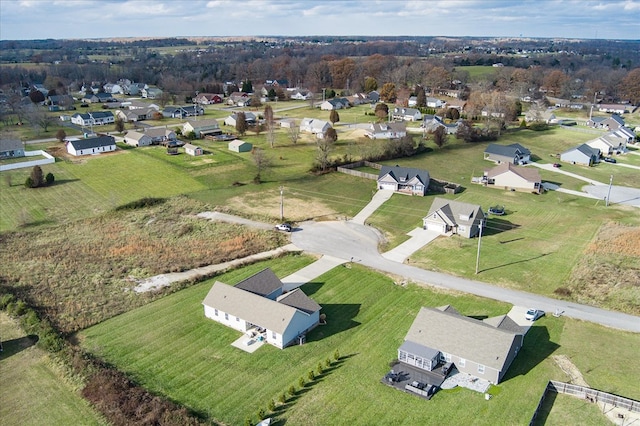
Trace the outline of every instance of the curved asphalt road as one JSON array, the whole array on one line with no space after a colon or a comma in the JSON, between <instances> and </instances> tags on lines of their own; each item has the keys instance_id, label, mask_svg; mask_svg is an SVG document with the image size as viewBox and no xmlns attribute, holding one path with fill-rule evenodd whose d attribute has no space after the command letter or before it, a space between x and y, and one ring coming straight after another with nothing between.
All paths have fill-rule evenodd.
<instances>
[{"instance_id":1,"label":"curved asphalt road","mask_svg":"<svg viewBox=\"0 0 640 426\"><path fill-rule=\"evenodd\" d=\"M504 288L477 281L425 270L405 264L388 260L381 256L377 249L379 238L378 233L370 227L348 221L346 222L306 222L299 224L292 234L292 242L301 249L309 252L331 256L363 264L368 267L407 278L416 282L438 287L455 290L509 303L518 306L539 308L550 314L557 311L568 317L592 322L618 329L634 332L640 332L640 317L554 299L529 293Z\"/></svg>"}]
</instances>

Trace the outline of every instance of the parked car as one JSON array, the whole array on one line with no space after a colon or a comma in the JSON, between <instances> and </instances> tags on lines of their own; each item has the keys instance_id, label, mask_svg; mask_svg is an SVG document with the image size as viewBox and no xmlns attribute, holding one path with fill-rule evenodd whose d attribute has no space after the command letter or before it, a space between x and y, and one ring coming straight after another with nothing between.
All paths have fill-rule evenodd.
<instances>
[{"instance_id":1,"label":"parked car","mask_svg":"<svg viewBox=\"0 0 640 426\"><path fill-rule=\"evenodd\" d=\"M617 161L616 159L609 157L604 157L603 160L604 162L611 163L616 163Z\"/></svg>"},{"instance_id":2,"label":"parked car","mask_svg":"<svg viewBox=\"0 0 640 426\"><path fill-rule=\"evenodd\" d=\"M553 167L556 168L560 168L561 166L561 164L557 163L553 163Z\"/></svg>"},{"instance_id":3,"label":"parked car","mask_svg":"<svg viewBox=\"0 0 640 426\"><path fill-rule=\"evenodd\" d=\"M528 309L525 315L525 319L529 321L534 321L538 319L543 316L544 316L544 311L536 309Z\"/></svg>"},{"instance_id":4,"label":"parked car","mask_svg":"<svg viewBox=\"0 0 640 426\"><path fill-rule=\"evenodd\" d=\"M292 230L292 228L290 224L286 223L281 223L283 224L277 224L275 227L275 229L280 231L291 232Z\"/></svg>"}]
</instances>

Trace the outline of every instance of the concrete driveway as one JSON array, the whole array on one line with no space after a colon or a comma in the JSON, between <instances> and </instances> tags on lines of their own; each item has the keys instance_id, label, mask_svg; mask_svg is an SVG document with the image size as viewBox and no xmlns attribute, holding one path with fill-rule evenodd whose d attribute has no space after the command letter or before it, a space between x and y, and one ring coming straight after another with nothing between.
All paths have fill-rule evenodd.
<instances>
[{"instance_id":1,"label":"concrete driveway","mask_svg":"<svg viewBox=\"0 0 640 426\"><path fill-rule=\"evenodd\" d=\"M411 238L389 251L382 254L384 258L401 263L402 263L414 253L441 235L440 233L431 230L427 230L420 228L416 228L407 234L412 237Z\"/></svg>"}]
</instances>

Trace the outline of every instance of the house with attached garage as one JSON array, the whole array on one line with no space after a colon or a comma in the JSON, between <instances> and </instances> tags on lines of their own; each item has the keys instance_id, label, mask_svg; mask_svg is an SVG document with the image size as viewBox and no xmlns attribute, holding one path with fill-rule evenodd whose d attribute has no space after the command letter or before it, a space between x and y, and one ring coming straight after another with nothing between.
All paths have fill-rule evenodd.
<instances>
[{"instance_id":1,"label":"house with attached garage","mask_svg":"<svg viewBox=\"0 0 640 426\"><path fill-rule=\"evenodd\" d=\"M443 235L448 235L457 234L467 238L472 238L479 234L481 226L484 226L484 220L485 216L480 206L478 205L445 199L440 197L435 197L428 213L423 219L423 229L435 231Z\"/></svg>"},{"instance_id":2,"label":"house with attached garage","mask_svg":"<svg viewBox=\"0 0 640 426\"><path fill-rule=\"evenodd\" d=\"M327 121L310 118L303 118L300 124L299 131L303 132L315 134L319 138L323 138L325 133L328 129L332 127L330 123Z\"/></svg>"},{"instance_id":3,"label":"house with attached garage","mask_svg":"<svg viewBox=\"0 0 640 426\"><path fill-rule=\"evenodd\" d=\"M257 119L256 115L252 112L248 111L244 112L245 117L245 121L248 126L253 126L257 123ZM237 121L238 113L234 113L229 116L224 120L224 124L230 126L235 127Z\"/></svg>"},{"instance_id":4,"label":"house with attached garage","mask_svg":"<svg viewBox=\"0 0 640 426\"><path fill-rule=\"evenodd\" d=\"M152 145L152 138L147 134L135 131L128 131L124 137L124 142L131 146L139 147L148 146Z\"/></svg>"},{"instance_id":5,"label":"house with attached garage","mask_svg":"<svg viewBox=\"0 0 640 426\"><path fill-rule=\"evenodd\" d=\"M93 93L89 92L82 98L82 102L91 103L100 103L115 102L116 100L111 94L107 93Z\"/></svg>"},{"instance_id":6,"label":"house with attached garage","mask_svg":"<svg viewBox=\"0 0 640 426\"><path fill-rule=\"evenodd\" d=\"M430 108L443 108L446 106L446 102L443 101L437 98L431 97L427 97L426 100L426 106Z\"/></svg>"},{"instance_id":7,"label":"house with attached garage","mask_svg":"<svg viewBox=\"0 0 640 426\"><path fill-rule=\"evenodd\" d=\"M186 106L168 106L163 109L162 113L164 117L169 118L184 118L194 116L204 115L204 108L198 105L188 105Z\"/></svg>"},{"instance_id":8,"label":"house with attached garage","mask_svg":"<svg viewBox=\"0 0 640 426\"><path fill-rule=\"evenodd\" d=\"M600 150L597 148L593 148L586 144L582 144L572 148L560 154L560 160L564 162L581 165L592 166L599 162L600 154Z\"/></svg>"},{"instance_id":9,"label":"house with attached garage","mask_svg":"<svg viewBox=\"0 0 640 426\"><path fill-rule=\"evenodd\" d=\"M541 176L537 169L527 167L517 166L507 162L485 171L482 181L486 186L508 190L525 191L536 193L541 193L542 187Z\"/></svg>"},{"instance_id":10,"label":"house with attached garage","mask_svg":"<svg viewBox=\"0 0 640 426\"><path fill-rule=\"evenodd\" d=\"M592 127L598 129L602 129L611 131L616 130L621 127L625 126L625 121L619 114L613 114L609 117L591 117L586 123L587 126Z\"/></svg>"},{"instance_id":11,"label":"house with attached garage","mask_svg":"<svg viewBox=\"0 0 640 426\"><path fill-rule=\"evenodd\" d=\"M163 144L167 142L177 142L177 137L176 132L170 129L166 128L146 128L144 132L147 135L151 138L153 144Z\"/></svg>"},{"instance_id":12,"label":"house with attached garage","mask_svg":"<svg viewBox=\"0 0 640 426\"><path fill-rule=\"evenodd\" d=\"M162 96L163 92L161 89L152 87L147 87L143 89L140 91L142 98L153 99L158 99Z\"/></svg>"},{"instance_id":13,"label":"house with attached garage","mask_svg":"<svg viewBox=\"0 0 640 426\"><path fill-rule=\"evenodd\" d=\"M0 159L16 158L25 156L25 151L23 142L18 139L8 139L0 138Z\"/></svg>"},{"instance_id":14,"label":"house with attached garage","mask_svg":"<svg viewBox=\"0 0 640 426\"><path fill-rule=\"evenodd\" d=\"M558 121L553 109L548 109L530 108L525 114L525 121L528 123L537 122L541 122L550 124L559 122Z\"/></svg>"},{"instance_id":15,"label":"house with attached garage","mask_svg":"<svg viewBox=\"0 0 640 426\"><path fill-rule=\"evenodd\" d=\"M424 120L421 126L428 132L434 132L440 127L444 128L447 134L456 134L458 130L460 121L453 123L446 123L440 116L434 115L424 115Z\"/></svg>"},{"instance_id":16,"label":"house with attached garage","mask_svg":"<svg viewBox=\"0 0 640 426\"><path fill-rule=\"evenodd\" d=\"M420 370L431 371L445 363L453 363L458 371L497 384L502 381L523 345L525 331L510 318L505 315L480 320L462 315L450 305L434 308L424 307L420 309L406 335L403 343L398 350L398 362Z\"/></svg>"},{"instance_id":17,"label":"house with attached garage","mask_svg":"<svg viewBox=\"0 0 640 426\"><path fill-rule=\"evenodd\" d=\"M484 159L487 160L492 161L498 164L505 162L516 164L525 164L531 161L530 159L531 151L517 143L506 146L492 143L488 145L484 152Z\"/></svg>"},{"instance_id":18,"label":"house with attached garage","mask_svg":"<svg viewBox=\"0 0 640 426\"><path fill-rule=\"evenodd\" d=\"M196 103L205 105L221 103L223 102L223 96L218 94L208 93L200 93L194 98L194 102Z\"/></svg>"},{"instance_id":19,"label":"house with attached garage","mask_svg":"<svg viewBox=\"0 0 640 426\"><path fill-rule=\"evenodd\" d=\"M95 112L83 113L76 113L72 115L71 120L72 123L82 126L86 126L101 125L110 124L115 122L114 114L110 111L93 111Z\"/></svg>"},{"instance_id":20,"label":"house with attached garage","mask_svg":"<svg viewBox=\"0 0 640 426\"><path fill-rule=\"evenodd\" d=\"M351 106L347 98L334 98L326 100L321 104L320 109L323 110L336 110L348 108Z\"/></svg>"},{"instance_id":21,"label":"house with attached garage","mask_svg":"<svg viewBox=\"0 0 640 426\"><path fill-rule=\"evenodd\" d=\"M116 150L115 138L111 136L99 136L91 138L74 140L69 140L66 144L67 152L73 156L92 155L98 154L106 152L111 152Z\"/></svg>"},{"instance_id":22,"label":"house with attached garage","mask_svg":"<svg viewBox=\"0 0 640 426\"><path fill-rule=\"evenodd\" d=\"M585 143L592 148L599 149L602 155L611 155L615 153L619 154L625 151L627 146L627 138L617 136L612 132L587 142Z\"/></svg>"},{"instance_id":23,"label":"house with attached garage","mask_svg":"<svg viewBox=\"0 0 640 426\"><path fill-rule=\"evenodd\" d=\"M397 166L382 166L378 175L377 184L378 189L383 190L389 190L400 193L423 196L425 195L429 186L430 178L429 171L412 168L401 167Z\"/></svg>"},{"instance_id":24,"label":"house with attached garage","mask_svg":"<svg viewBox=\"0 0 640 426\"><path fill-rule=\"evenodd\" d=\"M158 111L152 108L147 108L141 109L135 108L137 109L133 109L115 110L115 117L120 119L126 122L135 122L142 121L153 118L154 114Z\"/></svg>"},{"instance_id":25,"label":"house with attached garage","mask_svg":"<svg viewBox=\"0 0 640 426\"><path fill-rule=\"evenodd\" d=\"M215 119L204 119L200 120L192 120L188 121L183 125L182 134L187 135L193 132L197 138L202 138L208 135L213 135L222 134L218 121Z\"/></svg>"},{"instance_id":26,"label":"house with attached garage","mask_svg":"<svg viewBox=\"0 0 640 426\"><path fill-rule=\"evenodd\" d=\"M261 335L266 342L278 348L282 349L290 345L303 343L307 332L319 325L319 313L322 307L310 298L299 288L289 292L284 292L282 283L270 269L265 269L233 286L217 281L213 286L203 301L205 317L244 333L255 332Z\"/></svg>"},{"instance_id":27,"label":"house with attached garage","mask_svg":"<svg viewBox=\"0 0 640 426\"><path fill-rule=\"evenodd\" d=\"M418 109L410 108L399 107L395 107L392 113L392 117L394 120L413 121L418 121L422 119L422 113Z\"/></svg>"},{"instance_id":28,"label":"house with attached garage","mask_svg":"<svg viewBox=\"0 0 640 426\"><path fill-rule=\"evenodd\" d=\"M290 99L297 100L308 100L312 98L313 97L313 93L307 90L303 90L295 89L296 90L292 90L290 95Z\"/></svg>"},{"instance_id":29,"label":"house with attached garage","mask_svg":"<svg viewBox=\"0 0 640 426\"><path fill-rule=\"evenodd\" d=\"M405 122L384 122L380 123L372 123L365 133L365 136L371 139L397 139L405 137L407 135L406 124Z\"/></svg>"}]
</instances>

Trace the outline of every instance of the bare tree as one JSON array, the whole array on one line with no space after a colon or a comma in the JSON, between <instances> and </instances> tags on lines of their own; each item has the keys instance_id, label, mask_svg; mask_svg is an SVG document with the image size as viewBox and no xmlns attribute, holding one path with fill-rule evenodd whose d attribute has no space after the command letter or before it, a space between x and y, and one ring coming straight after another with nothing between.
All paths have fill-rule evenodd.
<instances>
[{"instance_id":1,"label":"bare tree","mask_svg":"<svg viewBox=\"0 0 640 426\"><path fill-rule=\"evenodd\" d=\"M444 127L442 126L438 126L433 133L434 142L436 146L440 148L446 144L448 137L447 133Z\"/></svg>"},{"instance_id":2,"label":"bare tree","mask_svg":"<svg viewBox=\"0 0 640 426\"><path fill-rule=\"evenodd\" d=\"M329 119L331 122L333 126L335 123L340 121L339 113L334 109L335 110L331 110Z\"/></svg>"},{"instance_id":3,"label":"bare tree","mask_svg":"<svg viewBox=\"0 0 640 426\"><path fill-rule=\"evenodd\" d=\"M254 179L254 183L261 183L261 177L273 164L272 160L262 149L255 147L252 151L252 158L254 163L256 167L256 175Z\"/></svg>"},{"instance_id":4,"label":"bare tree","mask_svg":"<svg viewBox=\"0 0 640 426\"><path fill-rule=\"evenodd\" d=\"M33 104L27 111L27 118L29 122L32 126L36 128L41 128L45 132L47 132L49 128L54 122L54 118L48 114L44 108L39 107Z\"/></svg>"},{"instance_id":5,"label":"bare tree","mask_svg":"<svg viewBox=\"0 0 640 426\"><path fill-rule=\"evenodd\" d=\"M235 127L237 132L242 136L247 132L248 126L246 120L246 116L244 112L238 112L236 115L236 120Z\"/></svg>"},{"instance_id":6,"label":"bare tree","mask_svg":"<svg viewBox=\"0 0 640 426\"><path fill-rule=\"evenodd\" d=\"M56 133L56 139L60 142L64 142L66 138L66 133L63 129L59 129Z\"/></svg>"},{"instance_id":7,"label":"bare tree","mask_svg":"<svg viewBox=\"0 0 640 426\"><path fill-rule=\"evenodd\" d=\"M317 146L318 150L317 153L316 160L322 171L325 171L329 163L329 155L333 152L335 143L337 139L337 133L334 128L329 128L326 132L324 137L317 140Z\"/></svg>"},{"instance_id":8,"label":"bare tree","mask_svg":"<svg viewBox=\"0 0 640 426\"><path fill-rule=\"evenodd\" d=\"M266 105L264 111L264 116L267 133L267 139L271 148L273 148L275 144L275 126L273 109L270 105Z\"/></svg>"},{"instance_id":9,"label":"bare tree","mask_svg":"<svg viewBox=\"0 0 640 426\"><path fill-rule=\"evenodd\" d=\"M294 144L296 144L300 137L300 129L298 125L292 122L290 128L289 126L288 134L290 141Z\"/></svg>"}]
</instances>

